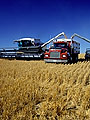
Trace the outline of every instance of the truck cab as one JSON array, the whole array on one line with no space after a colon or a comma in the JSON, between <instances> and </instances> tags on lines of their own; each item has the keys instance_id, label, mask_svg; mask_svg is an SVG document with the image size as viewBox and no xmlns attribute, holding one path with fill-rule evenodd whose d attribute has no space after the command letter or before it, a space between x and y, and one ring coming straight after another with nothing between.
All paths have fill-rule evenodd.
<instances>
[{"instance_id":1,"label":"truck cab","mask_svg":"<svg viewBox=\"0 0 90 120\"><path fill-rule=\"evenodd\" d=\"M45 54L44 58L45 62L68 62L68 57L70 56L69 53L70 49L69 48L69 43L68 43L65 41L54 41L52 46L49 48L49 52L45 52Z\"/></svg>"},{"instance_id":2,"label":"truck cab","mask_svg":"<svg viewBox=\"0 0 90 120\"><path fill-rule=\"evenodd\" d=\"M80 44L75 41L73 41L70 39L58 39L54 41L53 44L49 49L49 51L46 51L44 55L44 61L47 62L61 62L65 63L70 62L73 60L73 61L77 59L78 59L78 55L80 52Z\"/></svg>"}]
</instances>

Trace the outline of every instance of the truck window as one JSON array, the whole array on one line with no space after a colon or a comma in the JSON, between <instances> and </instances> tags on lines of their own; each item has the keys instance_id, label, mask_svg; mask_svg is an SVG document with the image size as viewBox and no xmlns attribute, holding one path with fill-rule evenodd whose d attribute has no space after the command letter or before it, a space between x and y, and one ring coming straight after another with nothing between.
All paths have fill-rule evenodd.
<instances>
[{"instance_id":1,"label":"truck window","mask_svg":"<svg viewBox=\"0 0 90 120\"><path fill-rule=\"evenodd\" d=\"M65 43L54 43L54 46L57 50L57 48L61 49L62 48L67 48L67 44Z\"/></svg>"}]
</instances>

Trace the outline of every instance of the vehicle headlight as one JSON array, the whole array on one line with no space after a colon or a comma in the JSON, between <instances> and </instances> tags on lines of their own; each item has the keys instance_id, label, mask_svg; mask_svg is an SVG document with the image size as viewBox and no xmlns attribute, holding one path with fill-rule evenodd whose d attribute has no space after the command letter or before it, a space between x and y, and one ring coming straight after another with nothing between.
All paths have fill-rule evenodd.
<instances>
[{"instance_id":1,"label":"vehicle headlight","mask_svg":"<svg viewBox=\"0 0 90 120\"><path fill-rule=\"evenodd\" d=\"M66 55L63 55L63 57L66 57Z\"/></svg>"},{"instance_id":2,"label":"vehicle headlight","mask_svg":"<svg viewBox=\"0 0 90 120\"><path fill-rule=\"evenodd\" d=\"M48 55L45 55L45 57L48 57Z\"/></svg>"}]
</instances>

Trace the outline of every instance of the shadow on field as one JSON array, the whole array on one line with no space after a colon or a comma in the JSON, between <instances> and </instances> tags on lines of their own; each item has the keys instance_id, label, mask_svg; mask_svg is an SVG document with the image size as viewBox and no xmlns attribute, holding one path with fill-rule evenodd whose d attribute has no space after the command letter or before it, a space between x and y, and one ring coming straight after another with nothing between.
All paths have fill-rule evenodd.
<instances>
[{"instance_id":1,"label":"shadow on field","mask_svg":"<svg viewBox=\"0 0 90 120\"><path fill-rule=\"evenodd\" d=\"M71 62L73 63L51 63L54 64L65 64L63 65L67 64L71 64L74 63L72 64L78 63L76 62ZM78 62L82 62L87 61L83 58L79 58L81 59L78 59Z\"/></svg>"},{"instance_id":2,"label":"shadow on field","mask_svg":"<svg viewBox=\"0 0 90 120\"><path fill-rule=\"evenodd\" d=\"M83 59L85 58L80 58L80 59L77 60L80 61L82 62L87 60Z\"/></svg>"}]
</instances>

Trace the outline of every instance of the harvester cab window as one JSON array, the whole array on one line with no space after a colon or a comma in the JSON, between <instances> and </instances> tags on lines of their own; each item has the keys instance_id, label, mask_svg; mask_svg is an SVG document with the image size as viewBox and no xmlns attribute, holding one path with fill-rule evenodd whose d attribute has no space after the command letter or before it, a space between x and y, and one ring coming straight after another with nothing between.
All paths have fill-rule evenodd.
<instances>
[{"instance_id":1,"label":"harvester cab window","mask_svg":"<svg viewBox=\"0 0 90 120\"><path fill-rule=\"evenodd\" d=\"M18 44L19 47L29 47L35 45L31 43L33 42L26 40L24 41L19 41Z\"/></svg>"},{"instance_id":2,"label":"harvester cab window","mask_svg":"<svg viewBox=\"0 0 90 120\"><path fill-rule=\"evenodd\" d=\"M18 42L18 47L22 47L22 42L20 42L22 41Z\"/></svg>"},{"instance_id":3,"label":"harvester cab window","mask_svg":"<svg viewBox=\"0 0 90 120\"><path fill-rule=\"evenodd\" d=\"M59 47L59 49L63 48L67 48L67 44L65 43L54 43L54 46L57 50Z\"/></svg>"},{"instance_id":4,"label":"harvester cab window","mask_svg":"<svg viewBox=\"0 0 90 120\"><path fill-rule=\"evenodd\" d=\"M23 47L27 47L31 46L31 41L23 41Z\"/></svg>"}]
</instances>

